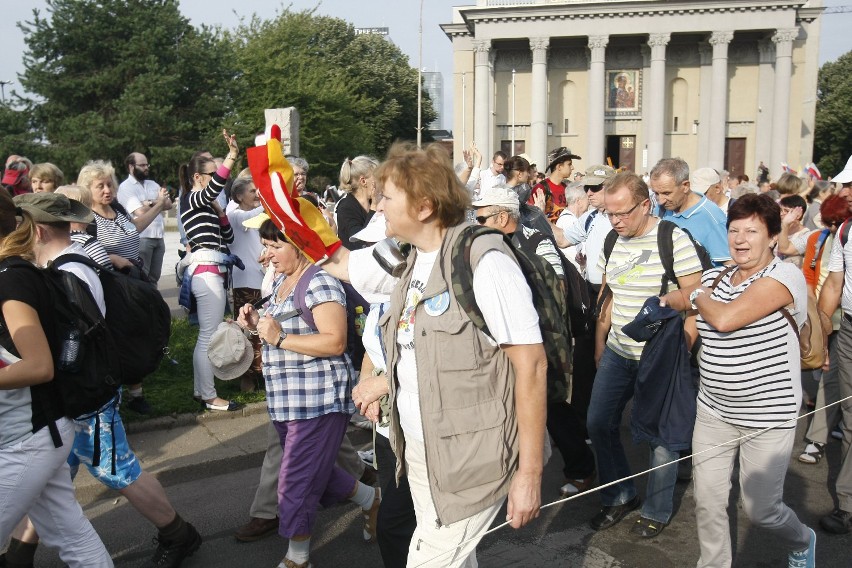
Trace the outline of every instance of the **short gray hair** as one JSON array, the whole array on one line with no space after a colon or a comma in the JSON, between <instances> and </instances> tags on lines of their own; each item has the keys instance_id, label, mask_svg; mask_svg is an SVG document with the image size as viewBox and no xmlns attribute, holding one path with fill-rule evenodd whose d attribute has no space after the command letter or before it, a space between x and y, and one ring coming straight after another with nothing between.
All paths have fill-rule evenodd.
<instances>
[{"instance_id":1,"label":"short gray hair","mask_svg":"<svg viewBox=\"0 0 852 568\"><path fill-rule=\"evenodd\" d=\"M662 175L667 175L673 178L677 186L688 180L690 172L688 164L682 158L663 158L653 168L650 173L650 178L654 179L658 178Z\"/></svg>"},{"instance_id":2,"label":"short gray hair","mask_svg":"<svg viewBox=\"0 0 852 568\"><path fill-rule=\"evenodd\" d=\"M309 171L310 166L306 160L297 156L291 155L284 156L289 163L293 166L301 168L306 175Z\"/></svg>"},{"instance_id":3,"label":"short gray hair","mask_svg":"<svg viewBox=\"0 0 852 568\"><path fill-rule=\"evenodd\" d=\"M572 205L586 196L585 188L582 181L569 183L565 190L565 195L566 205Z\"/></svg>"}]
</instances>

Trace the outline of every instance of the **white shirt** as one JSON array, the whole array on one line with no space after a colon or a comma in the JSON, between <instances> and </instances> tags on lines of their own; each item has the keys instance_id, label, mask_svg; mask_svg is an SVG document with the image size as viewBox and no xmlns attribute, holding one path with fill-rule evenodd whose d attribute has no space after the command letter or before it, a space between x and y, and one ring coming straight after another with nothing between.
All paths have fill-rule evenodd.
<instances>
[{"instance_id":1,"label":"white shirt","mask_svg":"<svg viewBox=\"0 0 852 568\"><path fill-rule=\"evenodd\" d=\"M494 174L490 167L485 169L480 172L479 189L479 193L480 195L495 185L500 184L506 184L506 179L504 174Z\"/></svg>"},{"instance_id":2,"label":"white shirt","mask_svg":"<svg viewBox=\"0 0 852 568\"><path fill-rule=\"evenodd\" d=\"M125 208L132 218L138 216L137 210L143 207L144 201L155 201L159 198L160 185L151 180L144 180L144 182L140 182L131 175L119 185L117 196L119 203ZM164 222L162 214L158 214L148 227L140 233L140 238L164 238Z\"/></svg>"},{"instance_id":3,"label":"white shirt","mask_svg":"<svg viewBox=\"0 0 852 568\"><path fill-rule=\"evenodd\" d=\"M833 243L828 268L829 272L844 272L844 282L842 290L841 305L843 312L852 316L852 268L852 237L848 240L845 247L841 245L841 239L837 235Z\"/></svg>"}]
</instances>

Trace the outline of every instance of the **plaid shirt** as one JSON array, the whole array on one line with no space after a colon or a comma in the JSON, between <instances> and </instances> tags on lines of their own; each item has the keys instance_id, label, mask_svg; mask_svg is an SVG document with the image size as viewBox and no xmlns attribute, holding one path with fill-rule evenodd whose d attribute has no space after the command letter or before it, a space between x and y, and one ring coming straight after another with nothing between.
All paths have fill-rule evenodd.
<instances>
[{"instance_id":1,"label":"plaid shirt","mask_svg":"<svg viewBox=\"0 0 852 568\"><path fill-rule=\"evenodd\" d=\"M314 357L266 344L262 347L263 373L266 384L268 410L273 421L286 421L312 418L336 412L352 414L355 410L351 397L353 370L348 356ZM334 302L346 306L345 292L340 282L321 269L312 278L307 288L305 305L310 309L325 302ZM281 323L282 331L294 335L316 334L301 317L295 316ZM282 303L270 302L265 314L274 316L295 310L292 292ZM286 279L281 277L274 285L272 299L276 298L277 291Z\"/></svg>"}]
</instances>

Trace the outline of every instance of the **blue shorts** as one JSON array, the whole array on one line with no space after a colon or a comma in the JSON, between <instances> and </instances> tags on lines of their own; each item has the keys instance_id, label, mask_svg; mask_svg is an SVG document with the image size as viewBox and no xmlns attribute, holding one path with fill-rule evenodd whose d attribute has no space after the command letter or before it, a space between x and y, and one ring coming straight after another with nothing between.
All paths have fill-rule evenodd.
<instances>
[{"instance_id":1,"label":"blue shorts","mask_svg":"<svg viewBox=\"0 0 852 568\"><path fill-rule=\"evenodd\" d=\"M120 394L102 408L97 415L87 418L74 420L75 436L71 452L67 460L74 477L81 463L86 466L94 477L111 489L120 490L135 482L142 473L142 469L129 445L118 409L120 404ZM99 420L100 461L98 467L92 466L93 460L97 417ZM115 457L115 475L112 474L113 453ZM113 433L115 446L113 449Z\"/></svg>"}]
</instances>

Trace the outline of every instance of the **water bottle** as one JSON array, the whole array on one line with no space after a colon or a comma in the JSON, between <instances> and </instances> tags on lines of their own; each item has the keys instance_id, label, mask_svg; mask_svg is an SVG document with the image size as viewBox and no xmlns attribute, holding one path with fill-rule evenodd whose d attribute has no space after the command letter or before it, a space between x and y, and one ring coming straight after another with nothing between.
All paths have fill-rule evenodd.
<instances>
[{"instance_id":1,"label":"water bottle","mask_svg":"<svg viewBox=\"0 0 852 568\"><path fill-rule=\"evenodd\" d=\"M80 331L76 328L72 328L67 334L62 344L62 348L59 363L59 369L65 371L75 371L78 365L78 359L80 355L82 335Z\"/></svg>"},{"instance_id":2,"label":"water bottle","mask_svg":"<svg viewBox=\"0 0 852 568\"><path fill-rule=\"evenodd\" d=\"M356 332L358 336L363 336L366 320L366 315L362 306L355 306L355 314L354 327Z\"/></svg>"}]
</instances>

